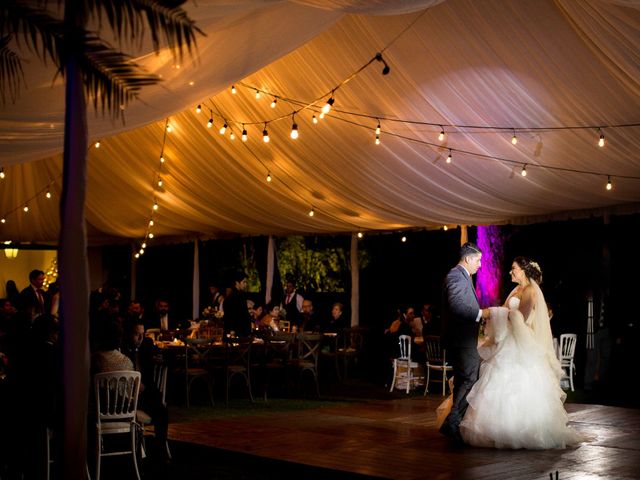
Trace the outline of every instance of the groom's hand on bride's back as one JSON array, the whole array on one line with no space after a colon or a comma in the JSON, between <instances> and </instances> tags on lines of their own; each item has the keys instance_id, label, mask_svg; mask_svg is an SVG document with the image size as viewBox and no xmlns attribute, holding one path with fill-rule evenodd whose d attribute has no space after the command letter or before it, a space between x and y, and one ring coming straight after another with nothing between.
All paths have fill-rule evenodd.
<instances>
[{"instance_id":1,"label":"groom's hand on bride's back","mask_svg":"<svg viewBox=\"0 0 640 480\"><path fill-rule=\"evenodd\" d=\"M490 309L488 308L484 308L486 309L482 309L482 313L481 318L484 322L485 321L490 318Z\"/></svg>"}]
</instances>

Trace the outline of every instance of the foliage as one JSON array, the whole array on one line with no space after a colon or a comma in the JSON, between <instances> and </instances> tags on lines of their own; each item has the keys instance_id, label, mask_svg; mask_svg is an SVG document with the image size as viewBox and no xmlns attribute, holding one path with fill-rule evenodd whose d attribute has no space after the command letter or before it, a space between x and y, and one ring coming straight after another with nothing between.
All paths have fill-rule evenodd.
<instances>
[{"instance_id":1,"label":"foliage","mask_svg":"<svg viewBox=\"0 0 640 480\"><path fill-rule=\"evenodd\" d=\"M240 257L240 262L242 269L247 274L247 292L261 292L261 285L259 272L257 268L257 264L254 244L250 241L243 241L243 248Z\"/></svg>"},{"instance_id":2,"label":"foliage","mask_svg":"<svg viewBox=\"0 0 640 480\"><path fill-rule=\"evenodd\" d=\"M336 246L337 240L326 246L314 245L310 247L302 236L291 236L280 240L277 250L279 272L284 283L288 277L294 279L296 286L306 292L344 292L348 287L350 269L349 254L343 246ZM361 253L360 257L362 269L368 264L368 256Z\"/></svg>"}]
</instances>

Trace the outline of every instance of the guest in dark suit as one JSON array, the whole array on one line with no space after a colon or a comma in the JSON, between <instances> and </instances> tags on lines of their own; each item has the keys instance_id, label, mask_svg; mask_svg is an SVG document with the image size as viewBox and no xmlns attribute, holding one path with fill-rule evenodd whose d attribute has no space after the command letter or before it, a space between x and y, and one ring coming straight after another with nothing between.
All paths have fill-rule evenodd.
<instances>
[{"instance_id":1,"label":"guest in dark suit","mask_svg":"<svg viewBox=\"0 0 640 480\"><path fill-rule=\"evenodd\" d=\"M145 325L147 329L153 328L155 329L159 328L164 331L171 330L176 330L184 326L174 316L170 314L170 305L169 301L161 297L156 300L154 312L150 316L146 318Z\"/></svg>"},{"instance_id":2,"label":"guest in dark suit","mask_svg":"<svg viewBox=\"0 0 640 480\"><path fill-rule=\"evenodd\" d=\"M477 348L480 321L489 317L489 309L480 309L473 282L472 277L481 266L481 251L475 244L466 243L460 249L459 262L446 276L443 288L443 307L442 311L443 329L443 341L450 361L453 367L454 383L454 393L452 409L442 425L440 432L453 439L456 444L463 444L459 429L459 425L463 418L468 405L467 396L473 385L478 380L480 361Z\"/></svg>"},{"instance_id":3,"label":"guest in dark suit","mask_svg":"<svg viewBox=\"0 0 640 480\"><path fill-rule=\"evenodd\" d=\"M304 299L302 305L302 314L301 321L299 327L299 331L320 332L321 327L321 323L319 318L314 309L313 302L309 299Z\"/></svg>"},{"instance_id":4,"label":"guest in dark suit","mask_svg":"<svg viewBox=\"0 0 640 480\"><path fill-rule=\"evenodd\" d=\"M29 322L29 326L33 324L35 318L45 313L49 313L51 309L51 303L50 296L42 289L45 279L45 275L43 271L36 269L30 272L29 277L30 285L21 291L20 295L19 310L25 318Z\"/></svg>"},{"instance_id":5,"label":"guest in dark suit","mask_svg":"<svg viewBox=\"0 0 640 480\"><path fill-rule=\"evenodd\" d=\"M233 287L231 293L224 299L224 333L227 334L233 331L237 337L245 337L249 336L251 332L252 320L249 312L246 293L247 285L247 278L245 272L237 272L233 278Z\"/></svg>"}]
</instances>

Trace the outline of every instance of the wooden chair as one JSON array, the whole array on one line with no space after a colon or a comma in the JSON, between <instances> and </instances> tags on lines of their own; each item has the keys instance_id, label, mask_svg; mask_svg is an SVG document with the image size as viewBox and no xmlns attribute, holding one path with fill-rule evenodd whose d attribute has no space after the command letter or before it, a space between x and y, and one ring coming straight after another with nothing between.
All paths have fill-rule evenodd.
<instances>
[{"instance_id":1,"label":"wooden chair","mask_svg":"<svg viewBox=\"0 0 640 480\"><path fill-rule=\"evenodd\" d=\"M320 346L324 335L317 333L302 333L297 336L297 356L289 361L289 365L298 370L298 386L300 386L304 372L308 372L312 375L315 382L317 396L320 397L318 377L318 362L320 351Z\"/></svg>"},{"instance_id":2,"label":"wooden chair","mask_svg":"<svg viewBox=\"0 0 640 480\"><path fill-rule=\"evenodd\" d=\"M428 394L429 383L433 381L442 383L442 395L445 396L448 377L447 373L453 371L453 367L446 362L446 350L441 347L440 338L439 336L426 336L424 339L427 361L426 362L426 377L424 395ZM433 371L439 374L437 376L431 377L430 372Z\"/></svg>"},{"instance_id":3,"label":"wooden chair","mask_svg":"<svg viewBox=\"0 0 640 480\"><path fill-rule=\"evenodd\" d=\"M342 378L343 382L347 378L348 366L350 362L357 364L364 347L365 337L368 331L368 328L362 327L353 327L344 329L341 338L341 346L338 348L336 353L339 360L341 360L343 368Z\"/></svg>"},{"instance_id":4,"label":"wooden chair","mask_svg":"<svg viewBox=\"0 0 640 480\"><path fill-rule=\"evenodd\" d=\"M99 373L94 376L94 390L96 410L96 465L95 480L100 479L102 457L120 455L131 455L133 462L137 479L140 480L137 457L138 430L139 426L136 421L136 413L141 377L139 372L133 371L115 371L106 373ZM130 439L128 448L105 452L104 445L104 436L116 434L128 434Z\"/></svg>"},{"instance_id":5,"label":"wooden chair","mask_svg":"<svg viewBox=\"0 0 640 480\"><path fill-rule=\"evenodd\" d=\"M226 381L226 404L228 404L229 398L229 391L231 382L234 376L239 375L244 378L252 404L253 398L251 384L251 360L252 338L242 338L232 344L227 346L227 358L225 363Z\"/></svg>"},{"instance_id":6,"label":"wooden chair","mask_svg":"<svg viewBox=\"0 0 640 480\"><path fill-rule=\"evenodd\" d=\"M405 388L407 394L423 377L419 375L414 375L414 369L418 369L419 365L411 360L411 350L412 340L410 335L401 335L398 337L399 345L399 356L393 360L393 379L390 389L390 393L396 388L402 389Z\"/></svg>"},{"instance_id":7,"label":"wooden chair","mask_svg":"<svg viewBox=\"0 0 640 480\"><path fill-rule=\"evenodd\" d=\"M264 401L268 402L268 393L269 385L273 376L280 371L282 376L286 376L286 368L292 357L292 348L294 337L293 333L280 332L276 332L272 335L264 338L265 346L265 356L263 370L264 383L263 390Z\"/></svg>"},{"instance_id":8,"label":"wooden chair","mask_svg":"<svg viewBox=\"0 0 640 480\"><path fill-rule=\"evenodd\" d=\"M186 405L188 409L190 405L190 394L193 382L197 380L201 380L205 382L207 387L210 401L212 406L215 406L213 391L213 377L207 365L213 343L213 339L184 338L185 348L185 369L186 391Z\"/></svg>"},{"instance_id":9,"label":"wooden chair","mask_svg":"<svg viewBox=\"0 0 640 480\"><path fill-rule=\"evenodd\" d=\"M159 365L154 365L154 373L153 375L154 383L161 395L161 401L166 407L166 392L168 369L167 365ZM139 424L143 429L143 447L146 447L146 438L155 435L155 428L152 422L152 418L147 413L142 410L138 409L136 417ZM172 458L167 439L165 441L165 449L168 460Z\"/></svg>"},{"instance_id":10,"label":"wooden chair","mask_svg":"<svg viewBox=\"0 0 640 480\"><path fill-rule=\"evenodd\" d=\"M561 334L559 344L559 358L563 369L567 373L569 380L571 391L574 391L574 385L573 378L575 374L575 367L574 358L577 339L577 335L569 333L570 334Z\"/></svg>"}]
</instances>

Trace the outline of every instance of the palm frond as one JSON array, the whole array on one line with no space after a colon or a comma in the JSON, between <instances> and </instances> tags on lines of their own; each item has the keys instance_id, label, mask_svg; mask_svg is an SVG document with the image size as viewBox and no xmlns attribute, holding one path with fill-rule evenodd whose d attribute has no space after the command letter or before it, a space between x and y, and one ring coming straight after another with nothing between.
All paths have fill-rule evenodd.
<instances>
[{"instance_id":1,"label":"palm frond","mask_svg":"<svg viewBox=\"0 0 640 480\"><path fill-rule=\"evenodd\" d=\"M8 94L13 102L17 99L21 86L24 82L24 72L22 68L21 60L18 55L9 48L9 43L11 36L7 35L0 38L0 97L2 105L5 105Z\"/></svg>"},{"instance_id":2,"label":"palm frond","mask_svg":"<svg viewBox=\"0 0 640 480\"><path fill-rule=\"evenodd\" d=\"M82 54L78 60L84 76L85 91L90 98L96 110L101 110L104 115L105 110L109 110L114 117L118 117L121 113L121 107L127 105L138 93L142 87L158 83L160 78L146 72L138 65L132 61L130 56L116 50L93 34L86 32L82 41Z\"/></svg>"},{"instance_id":3,"label":"palm frond","mask_svg":"<svg viewBox=\"0 0 640 480\"><path fill-rule=\"evenodd\" d=\"M101 21L103 13L119 41L134 40L144 35L146 26L150 32L154 50L159 51L161 41L165 41L175 57L181 60L186 45L187 51L191 54L196 47L196 34L205 35L188 16L182 6L186 0L86 0L90 11Z\"/></svg>"}]
</instances>

